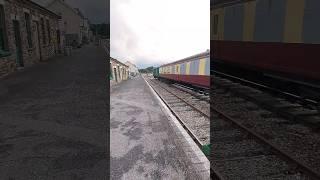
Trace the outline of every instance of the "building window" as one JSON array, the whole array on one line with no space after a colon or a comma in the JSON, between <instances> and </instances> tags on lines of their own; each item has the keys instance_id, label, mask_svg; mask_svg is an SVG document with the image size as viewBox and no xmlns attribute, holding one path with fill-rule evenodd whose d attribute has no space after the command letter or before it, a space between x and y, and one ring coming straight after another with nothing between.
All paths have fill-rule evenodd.
<instances>
[{"instance_id":1,"label":"building window","mask_svg":"<svg viewBox=\"0 0 320 180\"><path fill-rule=\"evenodd\" d=\"M32 44L31 28L31 22L30 15L27 13L25 13L26 28L27 32L27 37L29 48L32 48L33 45Z\"/></svg>"},{"instance_id":2,"label":"building window","mask_svg":"<svg viewBox=\"0 0 320 180\"><path fill-rule=\"evenodd\" d=\"M45 19L41 18L41 29L42 33L43 45L47 44L46 43L45 27L44 20Z\"/></svg>"},{"instance_id":3,"label":"building window","mask_svg":"<svg viewBox=\"0 0 320 180\"><path fill-rule=\"evenodd\" d=\"M0 5L0 52L1 50L0 55L1 55L3 51L8 51L8 44L6 31L5 16L4 9L3 5Z\"/></svg>"},{"instance_id":4,"label":"building window","mask_svg":"<svg viewBox=\"0 0 320 180\"><path fill-rule=\"evenodd\" d=\"M217 35L218 31L218 21L219 17L218 19L219 16L218 15L214 15L214 20L213 31L214 35Z\"/></svg>"},{"instance_id":5,"label":"building window","mask_svg":"<svg viewBox=\"0 0 320 180\"><path fill-rule=\"evenodd\" d=\"M50 23L48 19L46 21L47 27L48 39L50 45L51 42L51 36Z\"/></svg>"}]
</instances>

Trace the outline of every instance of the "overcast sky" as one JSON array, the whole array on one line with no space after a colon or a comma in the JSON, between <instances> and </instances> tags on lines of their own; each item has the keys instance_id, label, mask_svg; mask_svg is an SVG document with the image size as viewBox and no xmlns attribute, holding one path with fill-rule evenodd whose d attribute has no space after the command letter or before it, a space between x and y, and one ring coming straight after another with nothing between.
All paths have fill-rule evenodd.
<instances>
[{"instance_id":1,"label":"overcast sky","mask_svg":"<svg viewBox=\"0 0 320 180\"><path fill-rule=\"evenodd\" d=\"M159 65L181 59L210 49L210 0L110 0L110 30L111 34L110 41L111 45L110 56L124 62L128 60L142 68L153 65Z\"/></svg>"},{"instance_id":2,"label":"overcast sky","mask_svg":"<svg viewBox=\"0 0 320 180\"><path fill-rule=\"evenodd\" d=\"M108 22L110 18L109 17L107 11L109 11L110 8L107 5L109 4L106 2L110 0L66 0L67 3L71 5L75 8L79 8L83 13L86 17L88 17L92 24L93 23L104 23Z\"/></svg>"}]
</instances>

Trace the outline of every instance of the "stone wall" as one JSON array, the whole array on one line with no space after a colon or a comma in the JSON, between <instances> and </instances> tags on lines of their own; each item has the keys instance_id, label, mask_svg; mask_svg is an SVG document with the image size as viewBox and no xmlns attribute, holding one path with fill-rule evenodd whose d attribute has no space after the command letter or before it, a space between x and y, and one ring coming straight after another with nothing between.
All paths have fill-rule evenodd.
<instances>
[{"instance_id":1,"label":"stone wall","mask_svg":"<svg viewBox=\"0 0 320 180\"><path fill-rule=\"evenodd\" d=\"M15 71L16 69L15 57L11 55L12 56L5 57L1 57L0 60L0 77L7 75Z\"/></svg>"},{"instance_id":2,"label":"stone wall","mask_svg":"<svg viewBox=\"0 0 320 180\"><path fill-rule=\"evenodd\" d=\"M110 83L118 83L124 80L127 80L129 76L129 67L116 60L112 58L111 57L109 65L110 71L110 75L109 73L110 79Z\"/></svg>"},{"instance_id":3,"label":"stone wall","mask_svg":"<svg viewBox=\"0 0 320 180\"><path fill-rule=\"evenodd\" d=\"M3 5L5 12L5 17L6 33L8 41L8 45L9 51L11 55L4 57L0 57L0 77L4 76L10 73L15 71L18 67L16 60L17 59L13 20L17 20L19 24L21 40L23 62L25 67L31 66L36 63L40 61L45 61L57 54L58 50L62 48L58 44L57 39L58 21L58 17L41 9L28 1L24 0L10 0L2 1L0 0L0 4ZM25 13L27 13L30 15L31 25L30 23L31 29L32 47L29 47L27 36L27 30L26 26ZM43 43L43 38L40 19L43 18L45 23L45 28L46 44ZM46 20L49 19L51 39L51 41L49 44L47 25ZM37 23L39 28L39 37L37 31Z\"/></svg>"}]
</instances>

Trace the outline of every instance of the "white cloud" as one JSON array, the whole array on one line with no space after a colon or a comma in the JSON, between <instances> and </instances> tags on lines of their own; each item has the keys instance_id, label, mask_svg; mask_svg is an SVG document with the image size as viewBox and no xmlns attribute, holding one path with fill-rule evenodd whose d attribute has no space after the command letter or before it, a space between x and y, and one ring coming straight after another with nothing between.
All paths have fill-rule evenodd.
<instances>
[{"instance_id":1,"label":"white cloud","mask_svg":"<svg viewBox=\"0 0 320 180\"><path fill-rule=\"evenodd\" d=\"M174 61L198 53L202 52L210 48L210 0L111 0L110 5L110 28L111 56L122 61L129 60L139 65L144 64L152 65L153 64L162 64Z\"/></svg>"}]
</instances>

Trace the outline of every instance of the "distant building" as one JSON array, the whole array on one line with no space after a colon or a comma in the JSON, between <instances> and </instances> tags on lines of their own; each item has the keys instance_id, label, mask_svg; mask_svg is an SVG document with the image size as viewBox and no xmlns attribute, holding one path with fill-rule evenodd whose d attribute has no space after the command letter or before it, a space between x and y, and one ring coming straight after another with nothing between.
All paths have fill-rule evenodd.
<instances>
[{"instance_id":1,"label":"distant building","mask_svg":"<svg viewBox=\"0 0 320 180\"><path fill-rule=\"evenodd\" d=\"M86 18L82 21L84 22L83 25L83 40L81 40L85 43L89 43L90 41L90 22L88 18Z\"/></svg>"},{"instance_id":2,"label":"distant building","mask_svg":"<svg viewBox=\"0 0 320 180\"><path fill-rule=\"evenodd\" d=\"M114 58L110 57L110 82L111 84L116 83L118 83L124 80L127 80L129 76L129 67L123 63Z\"/></svg>"},{"instance_id":3,"label":"distant building","mask_svg":"<svg viewBox=\"0 0 320 180\"><path fill-rule=\"evenodd\" d=\"M78 8L75 8L75 10L79 13L77 14L81 17L80 24L80 42L83 43L88 43L89 41L89 34L90 26L89 21Z\"/></svg>"},{"instance_id":4,"label":"distant building","mask_svg":"<svg viewBox=\"0 0 320 180\"><path fill-rule=\"evenodd\" d=\"M60 16L53 12L29 0L20 1L22 0L0 0L0 76L3 76L12 72L19 68L32 65L40 61L44 61L60 52L62 46L58 46L61 39L59 31L59 22Z\"/></svg>"},{"instance_id":5,"label":"distant building","mask_svg":"<svg viewBox=\"0 0 320 180\"><path fill-rule=\"evenodd\" d=\"M94 41L94 37L93 32L92 30L89 30L89 41L92 42Z\"/></svg>"},{"instance_id":6,"label":"distant building","mask_svg":"<svg viewBox=\"0 0 320 180\"><path fill-rule=\"evenodd\" d=\"M130 77L135 76L139 74L139 71L135 64L134 64L129 61L125 62L125 63L129 68L129 75L132 76Z\"/></svg>"},{"instance_id":7,"label":"distant building","mask_svg":"<svg viewBox=\"0 0 320 180\"><path fill-rule=\"evenodd\" d=\"M64 44L70 46L70 45L81 44L82 38L81 27L80 27L83 23L78 11L72 7L63 0L31 0L41 5L54 12L62 17L60 24L60 27L61 33L64 37Z\"/></svg>"}]
</instances>

